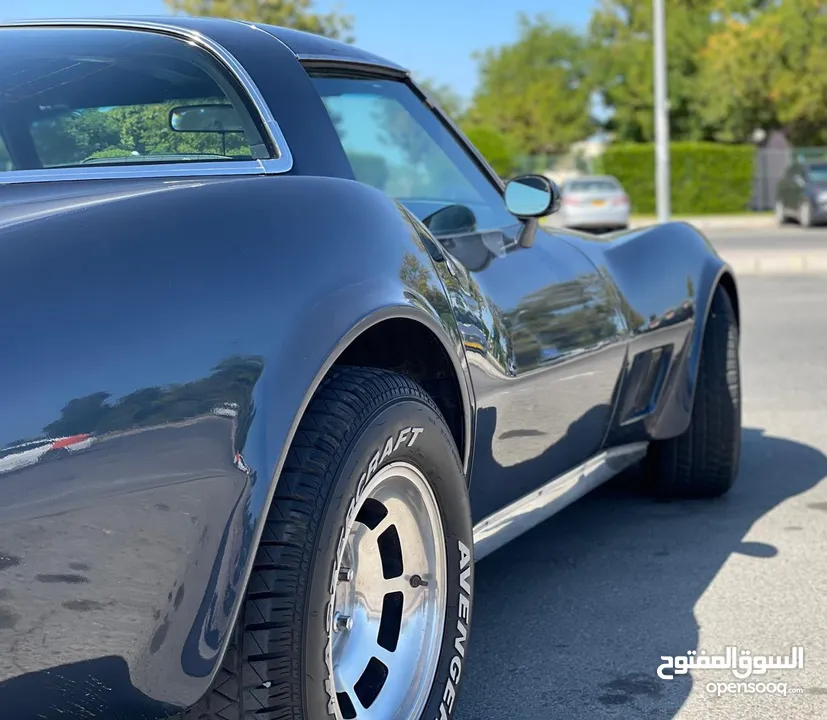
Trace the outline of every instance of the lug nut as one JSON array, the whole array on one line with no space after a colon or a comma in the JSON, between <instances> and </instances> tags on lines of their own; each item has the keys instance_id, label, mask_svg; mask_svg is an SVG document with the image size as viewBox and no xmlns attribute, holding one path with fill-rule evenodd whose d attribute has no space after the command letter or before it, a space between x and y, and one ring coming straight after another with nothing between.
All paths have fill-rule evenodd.
<instances>
[{"instance_id":1,"label":"lug nut","mask_svg":"<svg viewBox=\"0 0 827 720\"><path fill-rule=\"evenodd\" d=\"M339 582L352 582L354 574L352 568L341 568L338 573L338 578Z\"/></svg>"},{"instance_id":2,"label":"lug nut","mask_svg":"<svg viewBox=\"0 0 827 720\"><path fill-rule=\"evenodd\" d=\"M353 621L352 617L343 615L337 612L334 618L334 631L337 632L344 631L342 630L348 631L352 630L353 625Z\"/></svg>"}]
</instances>

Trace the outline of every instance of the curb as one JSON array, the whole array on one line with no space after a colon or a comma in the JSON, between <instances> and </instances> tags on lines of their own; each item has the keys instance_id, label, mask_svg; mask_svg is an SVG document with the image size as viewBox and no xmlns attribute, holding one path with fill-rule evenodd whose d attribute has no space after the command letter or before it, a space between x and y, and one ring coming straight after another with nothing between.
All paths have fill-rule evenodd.
<instances>
[{"instance_id":1,"label":"curb","mask_svg":"<svg viewBox=\"0 0 827 720\"><path fill-rule=\"evenodd\" d=\"M800 274L815 275L827 275L827 252L793 253L761 253L757 254L739 251L735 252L719 252L720 256L727 262L738 275L796 275Z\"/></svg>"}]
</instances>

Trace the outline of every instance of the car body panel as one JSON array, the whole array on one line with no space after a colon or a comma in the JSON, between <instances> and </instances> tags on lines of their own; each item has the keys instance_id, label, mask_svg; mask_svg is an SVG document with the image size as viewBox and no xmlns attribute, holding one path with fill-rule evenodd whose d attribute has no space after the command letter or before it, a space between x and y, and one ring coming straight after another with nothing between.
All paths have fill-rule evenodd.
<instances>
[{"instance_id":1,"label":"car body panel","mask_svg":"<svg viewBox=\"0 0 827 720\"><path fill-rule=\"evenodd\" d=\"M472 515L475 523L591 456L599 451L611 420L613 394L626 357L626 331L620 311L610 298L608 285L589 258L578 249L539 229L534 245L526 249L519 242L516 227L509 233L474 233L440 240L463 271L455 278L442 267L438 268L457 314L467 321L462 330L476 398L476 430L471 491ZM558 321L547 317L553 312L559 315Z\"/></svg>"},{"instance_id":2,"label":"car body panel","mask_svg":"<svg viewBox=\"0 0 827 720\"><path fill-rule=\"evenodd\" d=\"M4 474L0 506L0 554L5 558L0 636L0 700L5 708L24 701L15 691L39 675L41 686L50 686L48 671L86 667L91 676L112 678L114 665L122 668L121 684L98 698L64 692L64 700L124 713L123 698L155 700L158 711L195 702L206 690L227 639L284 453L306 402L339 352L361 331L386 317L407 317L428 327L451 355L470 412L463 356L455 324L444 325L449 309L432 305L445 295L422 242L395 203L377 191L352 181L303 177L261 178L172 183L153 181L9 186L0 205L0 306L22 308L6 321L5 329L25 351L0 353L0 397L4 397L0 446L45 432L54 435L94 434L97 442L83 452ZM302 211L308 192L326 209L315 221ZM226 214L226 206L246 208L246 212ZM48 638L49 653L35 651ZM407 281L411 266L419 283Z\"/></svg>"},{"instance_id":3,"label":"car body panel","mask_svg":"<svg viewBox=\"0 0 827 720\"><path fill-rule=\"evenodd\" d=\"M620 465L589 460L627 443L632 458L648 440L681 432L689 418L703 324L713 290L729 271L699 232L679 223L600 238L519 222L502 232L436 238L388 196L353 180L353 171L325 106L299 60L406 77L399 67L347 46L288 31L209 19L165 18L158 20L209 35L242 65L274 114L293 157L292 168L279 176L113 179L4 185L0 201L0 308L15 308L5 327L15 346L0 352L0 448L88 435L94 442L0 475L0 706L20 719L73 703L90 717L154 718L193 703L207 690L226 646L285 454L308 400L333 363L364 330L388 319L407 319L427 329L449 357L462 403L462 454L477 525L576 467L590 467L589 476L603 480ZM641 377L629 360L664 343L672 345L655 405L629 419L618 413ZM468 152L499 192L503 184L470 146Z\"/></svg>"},{"instance_id":4,"label":"car body panel","mask_svg":"<svg viewBox=\"0 0 827 720\"><path fill-rule=\"evenodd\" d=\"M699 230L686 223L673 222L604 236L569 233L560 235L588 254L611 282L630 329L629 352L626 368L632 368L636 355L661 347L669 348L670 357L664 359L666 373L658 404L651 412L631 422L618 414L608 439L607 444L678 436L688 427L699 365L704 325L715 289L723 283L738 313L738 297L734 273Z\"/></svg>"}]
</instances>

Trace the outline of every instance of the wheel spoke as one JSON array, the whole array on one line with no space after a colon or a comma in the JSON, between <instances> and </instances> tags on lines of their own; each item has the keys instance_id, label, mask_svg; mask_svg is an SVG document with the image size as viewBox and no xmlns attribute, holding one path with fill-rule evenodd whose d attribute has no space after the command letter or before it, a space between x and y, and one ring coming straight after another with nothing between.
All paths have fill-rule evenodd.
<instances>
[{"instance_id":1,"label":"wheel spoke","mask_svg":"<svg viewBox=\"0 0 827 720\"><path fill-rule=\"evenodd\" d=\"M399 539L402 555L403 568L406 575L428 573L430 551L426 546L420 525L420 516L424 509L416 506L412 507L410 498L396 497L389 497L382 501L388 511L388 515L377 528L377 538L389 527L394 526Z\"/></svg>"},{"instance_id":2,"label":"wheel spoke","mask_svg":"<svg viewBox=\"0 0 827 720\"><path fill-rule=\"evenodd\" d=\"M385 531L395 524L394 519L391 513L390 509L388 509L388 513L372 532L372 535L377 538L383 535Z\"/></svg>"},{"instance_id":3,"label":"wheel spoke","mask_svg":"<svg viewBox=\"0 0 827 720\"><path fill-rule=\"evenodd\" d=\"M348 561L352 576L337 569L337 577L349 578L334 598L334 616L338 634L333 638L334 678L337 693L347 693L359 720L373 720L389 717L419 717L423 711L437 662L445 613L445 546L439 509L427 481L415 468L404 463L395 463L381 469L370 482L364 493L365 502L370 499L375 517L380 505L388 512L371 530L372 522L356 522L348 527ZM366 709L356 693L357 686L363 694L370 707Z\"/></svg>"}]
</instances>

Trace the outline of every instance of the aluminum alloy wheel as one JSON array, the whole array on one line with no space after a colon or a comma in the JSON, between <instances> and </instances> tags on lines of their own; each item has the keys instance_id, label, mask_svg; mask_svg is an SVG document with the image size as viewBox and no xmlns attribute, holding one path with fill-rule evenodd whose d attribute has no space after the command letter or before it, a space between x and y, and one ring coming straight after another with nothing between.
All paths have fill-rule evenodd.
<instances>
[{"instance_id":1,"label":"aluminum alloy wheel","mask_svg":"<svg viewBox=\"0 0 827 720\"><path fill-rule=\"evenodd\" d=\"M337 562L333 604L333 625L328 649L337 702L335 709L337 720L415 720L421 716L430 693L438 661L446 613L446 551L441 515L432 489L420 471L410 464L397 462L380 469L368 483L345 529L345 542Z\"/></svg>"}]
</instances>

